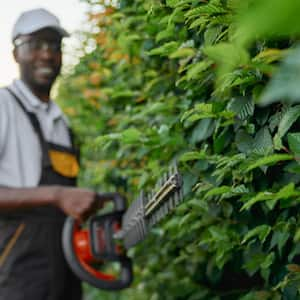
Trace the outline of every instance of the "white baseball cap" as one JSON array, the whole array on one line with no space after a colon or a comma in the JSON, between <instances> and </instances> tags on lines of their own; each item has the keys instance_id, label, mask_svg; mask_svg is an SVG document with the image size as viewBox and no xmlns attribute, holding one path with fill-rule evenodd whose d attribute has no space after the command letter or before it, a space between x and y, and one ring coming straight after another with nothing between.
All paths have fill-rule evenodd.
<instances>
[{"instance_id":1,"label":"white baseball cap","mask_svg":"<svg viewBox=\"0 0 300 300\"><path fill-rule=\"evenodd\" d=\"M35 9L23 12L19 17L16 22L13 28L12 35L12 41L14 41L18 36L30 34L45 28L51 28L57 31L62 37L66 37L70 36L68 32L63 28L61 26L59 19L54 15L45 9L39 8L40 9Z\"/></svg>"}]
</instances>

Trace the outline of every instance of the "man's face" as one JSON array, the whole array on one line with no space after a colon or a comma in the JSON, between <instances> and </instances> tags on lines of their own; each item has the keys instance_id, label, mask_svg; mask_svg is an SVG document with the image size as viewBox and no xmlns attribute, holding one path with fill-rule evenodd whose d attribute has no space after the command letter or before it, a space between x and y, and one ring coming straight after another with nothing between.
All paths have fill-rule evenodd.
<instances>
[{"instance_id":1,"label":"man's face","mask_svg":"<svg viewBox=\"0 0 300 300\"><path fill-rule=\"evenodd\" d=\"M49 29L44 29L32 34L20 36L16 41L16 45L14 51L14 56L16 61L19 65L21 78L23 80L33 88L46 91L51 89L51 87L59 73L61 68L62 59L61 46L61 37L55 30Z\"/></svg>"}]
</instances>

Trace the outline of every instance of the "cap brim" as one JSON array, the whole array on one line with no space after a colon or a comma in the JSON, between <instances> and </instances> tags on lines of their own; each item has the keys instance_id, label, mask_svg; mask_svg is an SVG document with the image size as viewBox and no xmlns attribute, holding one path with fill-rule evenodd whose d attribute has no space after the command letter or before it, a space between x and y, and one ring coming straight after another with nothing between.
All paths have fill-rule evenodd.
<instances>
[{"instance_id":1,"label":"cap brim","mask_svg":"<svg viewBox=\"0 0 300 300\"><path fill-rule=\"evenodd\" d=\"M57 26L42 26L39 28L35 28L35 30L31 30L33 31L27 33L27 34L31 34L38 31L48 28L52 29L57 32L63 37L69 37L70 35L66 30L61 27Z\"/></svg>"},{"instance_id":2,"label":"cap brim","mask_svg":"<svg viewBox=\"0 0 300 300\"><path fill-rule=\"evenodd\" d=\"M63 37L70 37L70 35L66 30L61 27L48 27L55 30Z\"/></svg>"},{"instance_id":3,"label":"cap brim","mask_svg":"<svg viewBox=\"0 0 300 300\"><path fill-rule=\"evenodd\" d=\"M66 30L59 26L39 26L41 27L37 27L30 29L21 31L18 35L14 36L12 36L12 41L13 41L19 37L21 35L25 35L32 34L39 31L44 29L49 28L57 32L62 38L66 37L70 37L70 35Z\"/></svg>"}]
</instances>

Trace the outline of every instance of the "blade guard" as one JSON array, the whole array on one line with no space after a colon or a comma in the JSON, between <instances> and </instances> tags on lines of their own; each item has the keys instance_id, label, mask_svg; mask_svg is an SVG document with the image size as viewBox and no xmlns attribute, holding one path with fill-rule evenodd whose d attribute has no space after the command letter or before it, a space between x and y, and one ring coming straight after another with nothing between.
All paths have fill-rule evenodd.
<instances>
[{"instance_id":1,"label":"blade guard","mask_svg":"<svg viewBox=\"0 0 300 300\"><path fill-rule=\"evenodd\" d=\"M70 217L66 219L63 230L62 241L65 257L72 271L82 280L97 288L112 291L124 289L130 285L133 279L132 263L123 250L115 242L113 235L120 229L122 216L125 210L126 203L125 199L116 193L111 193L107 194L100 194L96 197L101 201L106 201L110 200L114 202L114 211L108 214L90 217L88 229L82 229L82 224ZM120 265L120 273L118 277L111 274L104 273L94 267L93 264L104 265L106 262L118 262Z\"/></svg>"}]
</instances>

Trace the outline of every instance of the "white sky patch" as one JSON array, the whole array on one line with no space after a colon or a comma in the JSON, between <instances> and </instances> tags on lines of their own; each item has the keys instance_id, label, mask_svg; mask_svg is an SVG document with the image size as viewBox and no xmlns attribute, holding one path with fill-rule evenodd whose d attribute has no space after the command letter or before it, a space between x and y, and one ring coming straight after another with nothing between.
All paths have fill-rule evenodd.
<instances>
[{"instance_id":1,"label":"white sky patch","mask_svg":"<svg viewBox=\"0 0 300 300\"><path fill-rule=\"evenodd\" d=\"M3 3L2 8L0 11L0 46L0 86L10 84L13 79L18 77L18 67L13 58L12 53L11 33L13 25L18 17L23 11L36 8L44 8L49 10L59 18L63 27L74 36L65 40L64 53L64 65L74 64L76 61L76 48L80 48L80 42L75 32L82 29L86 20L85 13L87 9L86 5L78 0L10 0Z\"/></svg>"}]
</instances>

